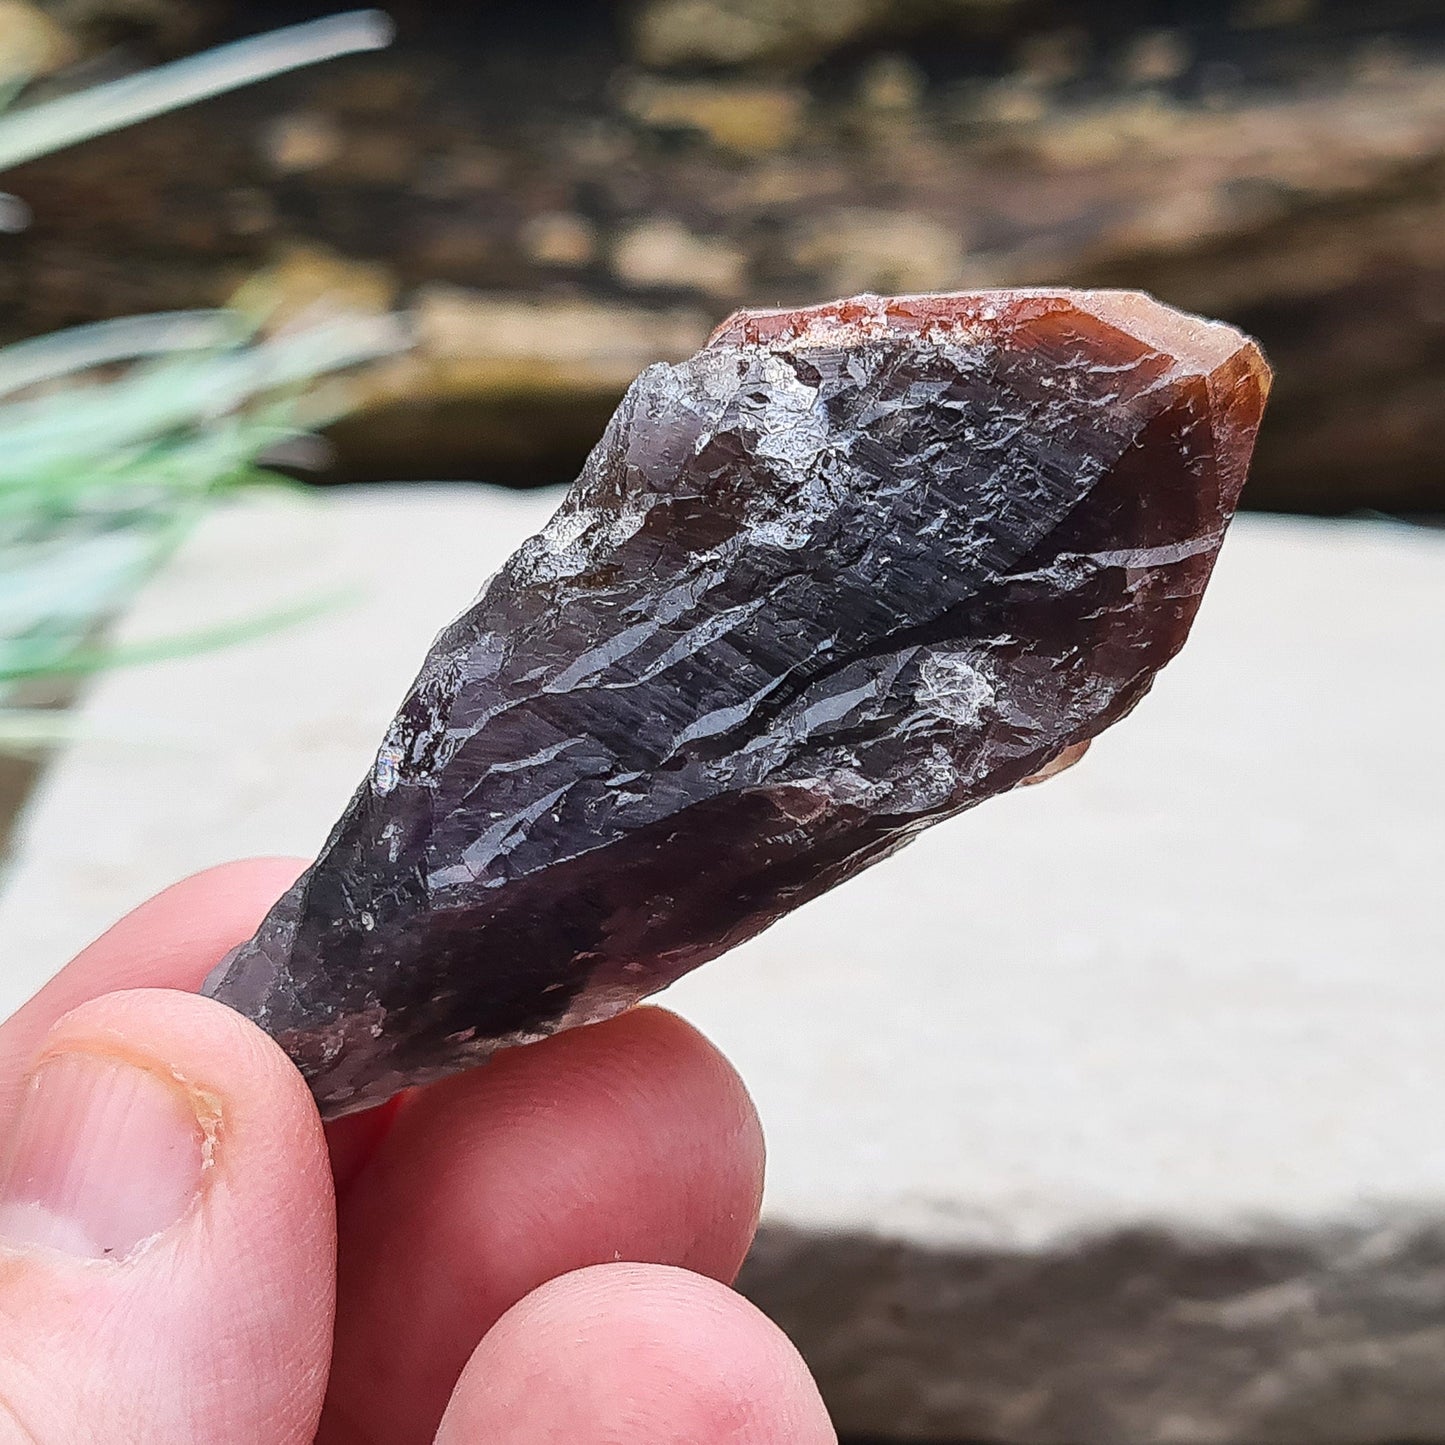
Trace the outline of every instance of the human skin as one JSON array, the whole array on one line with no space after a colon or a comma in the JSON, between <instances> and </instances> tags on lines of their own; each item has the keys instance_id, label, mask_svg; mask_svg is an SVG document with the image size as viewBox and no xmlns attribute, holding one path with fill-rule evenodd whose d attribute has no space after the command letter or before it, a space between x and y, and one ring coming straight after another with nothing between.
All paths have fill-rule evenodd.
<instances>
[{"instance_id":1,"label":"human skin","mask_svg":"<svg viewBox=\"0 0 1445 1445\"><path fill-rule=\"evenodd\" d=\"M704 1038L672 1014L650 1008L499 1056L493 1064L323 1129L303 1080L272 1040L231 1011L192 992L229 948L246 938L303 865L289 860L255 860L214 869L179 883L118 922L0 1029L0 1445L293 1445L468 1445L711 1445L816 1445L836 1439L806 1367L779 1331L729 1288L757 1224L763 1161L762 1133L742 1081Z\"/></svg>"}]
</instances>

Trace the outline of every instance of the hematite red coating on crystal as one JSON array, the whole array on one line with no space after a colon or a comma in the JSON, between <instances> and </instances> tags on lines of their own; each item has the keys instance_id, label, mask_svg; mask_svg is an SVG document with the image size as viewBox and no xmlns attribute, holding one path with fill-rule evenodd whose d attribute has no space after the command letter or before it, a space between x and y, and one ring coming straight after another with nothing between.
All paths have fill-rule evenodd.
<instances>
[{"instance_id":1,"label":"hematite red coating on crystal","mask_svg":"<svg viewBox=\"0 0 1445 1445\"><path fill-rule=\"evenodd\" d=\"M207 987L278 1037L307 1077L326 1115L345 1113L480 1061L496 1049L615 1014L907 842L920 829L1041 773L1126 713L1184 641L1241 488L1268 387L1268 367L1247 337L1131 293L1018 291L846 301L801 311L739 312L688 362L650 367L633 385L558 514L511 558L473 607L438 637L364 781L315 863Z\"/></svg>"}]
</instances>

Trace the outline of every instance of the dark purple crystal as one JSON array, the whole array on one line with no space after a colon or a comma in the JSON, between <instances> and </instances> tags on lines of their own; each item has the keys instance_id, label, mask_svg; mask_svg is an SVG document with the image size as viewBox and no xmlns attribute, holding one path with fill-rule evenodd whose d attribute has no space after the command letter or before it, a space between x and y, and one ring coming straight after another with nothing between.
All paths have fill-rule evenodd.
<instances>
[{"instance_id":1,"label":"dark purple crystal","mask_svg":"<svg viewBox=\"0 0 1445 1445\"><path fill-rule=\"evenodd\" d=\"M640 375L556 516L512 557L474 606L438 637L363 783L314 864L213 978L208 989L274 1034L297 1061L327 1115L349 1112L480 1061L495 1049L615 1014L905 843L922 828L1038 774L1129 711L1184 640L1244 479L1269 380L1257 347L1237 332L1128 293L1005 292L883 300L869 296L806 311L738 314L693 359Z\"/></svg>"}]
</instances>

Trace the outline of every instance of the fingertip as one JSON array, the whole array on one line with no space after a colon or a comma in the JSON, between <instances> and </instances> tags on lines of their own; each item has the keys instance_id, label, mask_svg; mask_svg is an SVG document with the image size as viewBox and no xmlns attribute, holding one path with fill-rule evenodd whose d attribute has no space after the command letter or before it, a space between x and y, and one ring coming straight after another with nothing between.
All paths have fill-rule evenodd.
<instances>
[{"instance_id":1,"label":"fingertip","mask_svg":"<svg viewBox=\"0 0 1445 1445\"><path fill-rule=\"evenodd\" d=\"M487 1073L465 1076L440 1087L462 1098L482 1099L490 1111L509 1108L535 1115L538 1105L548 1108L556 1132L549 1132L562 1160L577 1154L600 1174L630 1164L640 1187L649 1176L673 1184L675 1201L689 1206L675 1212L696 1235L689 1253L666 1253L654 1262L673 1263L731 1283L751 1244L761 1206L766 1154L762 1125L747 1086L726 1056L696 1027L664 1007L638 1007L603 1023L563 1033L533 1046L500 1053ZM702 1205L716 1203L717 1216L704 1221Z\"/></svg>"},{"instance_id":2,"label":"fingertip","mask_svg":"<svg viewBox=\"0 0 1445 1445\"><path fill-rule=\"evenodd\" d=\"M722 1280L732 1280L752 1239L760 1203L764 1146L756 1113L742 1081L719 1051L691 1026L665 1010L648 1008L499 1055L485 1068L421 1091L402 1106L388 1136L345 1198L341 1212L341 1315L333 1373L333 1400L359 1402L378 1439L418 1439L438 1421L454 1383L476 1344L506 1309L548 1279L588 1265L621 1259L673 1264Z\"/></svg>"},{"instance_id":3,"label":"fingertip","mask_svg":"<svg viewBox=\"0 0 1445 1445\"><path fill-rule=\"evenodd\" d=\"M761 1206L766 1146L758 1113L746 1085L728 1058L697 1028L666 1008L644 1005L601 1024L561 1034L538 1045L499 1055L490 1082L480 1075L457 1084L486 1090L488 1101L510 1097L511 1107L531 1111L540 1099L550 1102L561 1154L578 1154L601 1173L630 1165L640 1194L649 1178L672 1184L678 1222L691 1232L692 1247L685 1252L682 1238L655 1263L673 1263L730 1283L751 1244Z\"/></svg>"},{"instance_id":4,"label":"fingertip","mask_svg":"<svg viewBox=\"0 0 1445 1445\"><path fill-rule=\"evenodd\" d=\"M818 1391L797 1351L775 1325L728 1287L684 1270L667 1266L619 1264L582 1269L544 1285L508 1311L475 1351L459 1381L437 1436L437 1445L540 1445L543 1441L625 1439L644 1445L690 1445L727 1439L733 1445L832 1445L837 1440Z\"/></svg>"},{"instance_id":5,"label":"fingertip","mask_svg":"<svg viewBox=\"0 0 1445 1445\"><path fill-rule=\"evenodd\" d=\"M305 1083L275 1043L239 1015L212 1000L171 990L134 990L89 1000L60 1018L44 1037L27 1073L0 1178L0 1225L7 1268L0 1274L0 1312L16 1324L13 1366L40 1417L55 1421L45 1438L132 1438L125 1420L146 1419L148 1442L260 1439L300 1444L313 1437L325 1383L334 1313L335 1222L325 1137Z\"/></svg>"},{"instance_id":6,"label":"fingertip","mask_svg":"<svg viewBox=\"0 0 1445 1445\"><path fill-rule=\"evenodd\" d=\"M207 1136L205 1193L212 1224L261 1231L281 1215L320 1196L326 1212L328 1235L333 1231L327 1146L319 1116L303 1079L275 1041L235 1011L213 1000L170 988L116 991L84 1002L60 1018L46 1034L36 1054L35 1065L76 1054L137 1068L168 1078L191 1098ZM234 1216L224 1220L213 1217L222 1211Z\"/></svg>"}]
</instances>

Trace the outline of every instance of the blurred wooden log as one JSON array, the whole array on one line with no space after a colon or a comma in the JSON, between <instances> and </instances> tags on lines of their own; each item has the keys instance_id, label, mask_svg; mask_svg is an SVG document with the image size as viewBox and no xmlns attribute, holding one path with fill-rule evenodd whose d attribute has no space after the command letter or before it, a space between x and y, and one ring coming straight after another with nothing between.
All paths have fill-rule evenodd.
<instances>
[{"instance_id":1,"label":"blurred wooden log","mask_svg":"<svg viewBox=\"0 0 1445 1445\"><path fill-rule=\"evenodd\" d=\"M952 5L947 27L879 37L876 6L865 37L829 34L810 67L644 70L611 7L421 6L394 6L404 38L391 55L342 61L23 168L5 179L35 210L31 231L0 240L0 336L13 337L123 311L216 302L266 267L281 295L308 295L329 277L364 305L417 305L426 320L419 354L369 383L364 409L335 433L339 476L479 476L519 482L569 478L627 377L650 359L685 353L735 304L806 301L845 291L1069 282L1143 287L1178 305L1231 319L1262 337L1280 376L1250 495L1253 505L1323 510L1445 508L1445 45L1424 4L1399 3L1393 37L1372 33L1368 7L1253 4L1170 30L1127 28L1101 0L1064 7ZM231 6L231 32L317 12L303 5ZM173 28L187 0L152 0Z\"/></svg>"}]
</instances>

